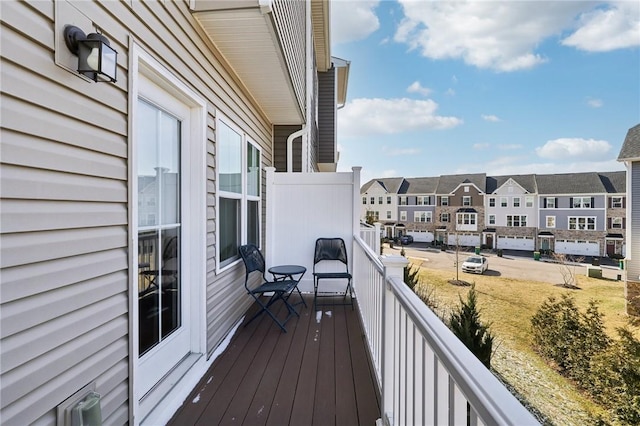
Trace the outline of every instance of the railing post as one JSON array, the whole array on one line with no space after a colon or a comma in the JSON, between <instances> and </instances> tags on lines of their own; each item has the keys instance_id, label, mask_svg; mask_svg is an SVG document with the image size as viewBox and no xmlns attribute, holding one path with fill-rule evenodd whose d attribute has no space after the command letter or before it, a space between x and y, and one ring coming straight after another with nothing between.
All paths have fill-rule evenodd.
<instances>
[{"instance_id":1,"label":"railing post","mask_svg":"<svg viewBox=\"0 0 640 426\"><path fill-rule=\"evenodd\" d=\"M373 244L372 248L373 247L376 254L379 255L381 254L381 223L377 222L374 223L375 232Z\"/></svg>"},{"instance_id":2,"label":"railing post","mask_svg":"<svg viewBox=\"0 0 640 426\"><path fill-rule=\"evenodd\" d=\"M394 296L387 281L392 278L404 279L404 269L409 262L405 257L397 255L383 255L379 257L384 267L384 289L382 299L382 345L383 351L381 359L382 371L382 418L383 424L390 426L394 424L394 414L393 410L394 398L394 366L396 361L394 357L395 349L393 340L395 331L394 315L395 309Z\"/></svg>"}]
</instances>

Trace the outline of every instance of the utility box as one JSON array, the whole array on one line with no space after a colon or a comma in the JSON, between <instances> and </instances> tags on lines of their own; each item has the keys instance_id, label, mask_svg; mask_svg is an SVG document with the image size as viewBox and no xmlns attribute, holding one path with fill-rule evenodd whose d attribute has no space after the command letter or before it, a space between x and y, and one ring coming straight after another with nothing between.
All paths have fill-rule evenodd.
<instances>
[{"instance_id":1,"label":"utility box","mask_svg":"<svg viewBox=\"0 0 640 426\"><path fill-rule=\"evenodd\" d=\"M602 278L602 268L599 266L593 266L593 265L587 267L587 276L593 278Z\"/></svg>"}]
</instances>

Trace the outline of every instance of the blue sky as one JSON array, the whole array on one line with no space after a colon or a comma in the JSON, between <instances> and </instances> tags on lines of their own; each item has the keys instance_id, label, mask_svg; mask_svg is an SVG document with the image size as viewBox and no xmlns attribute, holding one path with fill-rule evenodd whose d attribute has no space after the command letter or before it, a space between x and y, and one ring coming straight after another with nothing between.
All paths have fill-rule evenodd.
<instances>
[{"instance_id":1,"label":"blue sky","mask_svg":"<svg viewBox=\"0 0 640 426\"><path fill-rule=\"evenodd\" d=\"M518 1L334 0L331 4L332 55L351 61L346 105L338 113L339 171L348 171L353 166L363 166L362 183L372 178L399 176L409 177L484 172L490 175L625 170L616 160L627 130L640 122L640 1L609 2L549 1Z\"/></svg>"}]
</instances>

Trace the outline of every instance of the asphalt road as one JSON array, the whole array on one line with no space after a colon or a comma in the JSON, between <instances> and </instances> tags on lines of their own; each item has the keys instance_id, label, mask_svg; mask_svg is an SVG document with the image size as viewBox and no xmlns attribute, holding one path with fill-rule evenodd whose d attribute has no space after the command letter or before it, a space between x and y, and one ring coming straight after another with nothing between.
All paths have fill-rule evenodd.
<instances>
[{"instance_id":1,"label":"asphalt road","mask_svg":"<svg viewBox=\"0 0 640 426\"><path fill-rule=\"evenodd\" d=\"M531 253L518 253L510 252L499 258L494 252L484 252L480 253L488 259L489 267L485 274L487 276L495 276L519 279L525 279L558 284L563 283L562 269L561 265L543 260L535 261ZM440 270L450 270L455 278L456 252L451 250L444 252L432 248L423 243L414 243L403 247L408 258L422 260L422 266ZM602 277L611 280L617 280L619 275L623 280L625 273L616 266L608 265L602 265ZM587 275L587 269L590 263L568 264L574 271L575 275ZM395 244L392 250L385 243L383 254L400 254L401 247ZM459 251L458 258L460 265L473 252ZM472 275L460 271L460 279Z\"/></svg>"}]
</instances>

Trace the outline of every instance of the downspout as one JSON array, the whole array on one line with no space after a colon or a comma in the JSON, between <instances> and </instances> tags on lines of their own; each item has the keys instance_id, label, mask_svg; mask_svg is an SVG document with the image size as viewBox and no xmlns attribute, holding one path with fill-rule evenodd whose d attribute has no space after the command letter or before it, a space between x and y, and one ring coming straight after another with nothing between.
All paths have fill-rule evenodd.
<instances>
[{"instance_id":1,"label":"downspout","mask_svg":"<svg viewBox=\"0 0 640 426\"><path fill-rule=\"evenodd\" d=\"M308 126L305 124L301 129L289 135L287 139L287 173L293 172L293 141L298 137L305 135L308 131Z\"/></svg>"},{"instance_id":2,"label":"downspout","mask_svg":"<svg viewBox=\"0 0 640 426\"><path fill-rule=\"evenodd\" d=\"M309 129L309 124L311 121L311 96L310 91L313 90L313 58L311 30L311 20L310 1L307 0L306 5L305 21L306 33L306 45L305 58L306 62L305 73L306 85L305 98L305 123L301 129L288 136L287 141L287 173L293 172L293 141L298 137L302 137L301 144L301 172L305 172L309 161L309 139L308 135ZM306 141L303 136L307 135ZM259 0L262 1L269 1L267 0Z\"/></svg>"}]
</instances>

